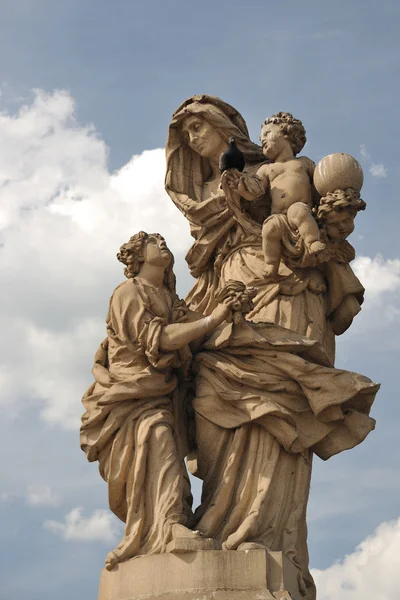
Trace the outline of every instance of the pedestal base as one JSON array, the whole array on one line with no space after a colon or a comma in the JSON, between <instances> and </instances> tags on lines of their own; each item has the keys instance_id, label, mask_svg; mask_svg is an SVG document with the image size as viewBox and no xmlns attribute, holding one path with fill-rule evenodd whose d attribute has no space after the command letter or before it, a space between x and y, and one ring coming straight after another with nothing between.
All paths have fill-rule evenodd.
<instances>
[{"instance_id":1,"label":"pedestal base","mask_svg":"<svg viewBox=\"0 0 400 600\"><path fill-rule=\"evenodd\" d=\"M99 594L99 600L300 600L297 584L297 568L279 552L268 552L264 550L236 551L214 551L210 550L175 554L164 554L139 557L117 565L112 571L102 570Z\"/></svg>"}]
</instances>

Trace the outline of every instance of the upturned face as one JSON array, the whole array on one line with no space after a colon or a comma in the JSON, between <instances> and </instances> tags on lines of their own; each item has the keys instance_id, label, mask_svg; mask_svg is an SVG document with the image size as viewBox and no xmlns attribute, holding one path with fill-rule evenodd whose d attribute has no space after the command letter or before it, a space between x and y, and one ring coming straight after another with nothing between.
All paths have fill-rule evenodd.
<instances>
[{"instance_id":1,"label":"upturned face","mask_svg":"<svg viewBox=\"0 0 400 600\"><path fill-rule=\"evenodd\" d=\"M272 123L262 126L260 137L263 153L266 157L273 161L278 157L281 152L291 147L289 141L285 137L279 125Z\"/></svg>"},{"instance_id":2,"label":"upturned face","mask_svg":"<svg viewBox=\"0 0 400 600\"><path fill-rule=\"evenodd\" d=\"M344 210L346 209L337 211L333 210L328 214L326 216L324 220L324 227L327 234L330 239L336 241L345 240L354 230L354 221L355 215L354 211Z\"/></svg>"},{"instance_id":3,"label":"upturned face","mask_svg":"<svg viewBox=\"0 0 400 600\"><path fill-rule=\"evenodd\" d=\"M157 234L150 234L143 244L143 248L142 250L144 261L149 264L160 267L168 267L171 263L172 259L172 255L166 244L166 243L163 237Z\"/></svg>"},{"instance_id":4,"label":"upturned face","mask_svg":"<svg viewBox=\"0 0 400 600\"><path fill-rule=\"evenodd\" d=\"M218 159L221 153L227 149L227 145L226 143L216 129L205 120L200 117L192 116L186 119L181 130L187 135L189 146L197 153L203 157L211 159Z\"/></svg>"}]
</instances>

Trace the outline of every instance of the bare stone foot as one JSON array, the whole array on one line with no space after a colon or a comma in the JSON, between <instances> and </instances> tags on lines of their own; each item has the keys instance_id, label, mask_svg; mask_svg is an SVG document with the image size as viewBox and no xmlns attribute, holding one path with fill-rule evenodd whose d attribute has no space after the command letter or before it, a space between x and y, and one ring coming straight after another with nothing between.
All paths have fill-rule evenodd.
<instances>
[{"instance_id":1,"label":"bare stone foot","mask_svg":"<svg viewBox=\"0 0 400 600\"><path fill-rule=\"evenodd\" d=\"M217 550L221 549L221 544L212 538L206 537L198 530L191 530L184 526L176 523L172 528L172 541L167 544L166 551L173 553L178 553L194 551L198 551Z\"/></svg>"},{"instance_id":2,"label":"bare stone foot","mask_svg":"<svg viewBox=\"0 0 400 600\"><path fill-rule=\"evenodd\" d=\"M172 538L174 539L178 538L191 539L198 539L203 537L203 535L200 531L196 530L192 530L181 524L174 524L172 527Z\"/></svg>"},{"instance_id":3,"label":"bare stone foot","mask_svg":"<svg viewBox=\"0 0 400 600\"><path fill-rule=\"evenodd\" d=\"M240 551L244 551L246 552L250 550L259 550L259 549L263 550L267 550L267 549L264 545L254 542L245 542L240 545L237 550Z\"/></svg>"},{"instance_id":4,"label":"bare stone foot","mask_svg":"<svg viewBox=\"0 0 400 600\"><path fill-rule=\"evenodd\" d=\"M278 274L279 268L279 264L276 264L266 263L264 271L264 277L265 279L269 279L271 281L275 281L281 279L281 278Z\"/></svg>"},{"instance_id":5,"label":"bare stone foot","mask_svg":"<svg viewBox=\"0 0 400 600\"><path fill-rule=\"evenodd\" d=\"M326 244L317 240L308 245L308 249L311 255L312 254L317 255L324 251L326 247Z\"/></svg>"},{"instance_id":6,"label":"bare stone foot","mask_svg":"<svg viewBox=\"0 0 400 600\"><path fill-rule=\"evenodd\" d=\"M113 550L107 554L107 555L105 563L105 568L109 571L111 571L116 565L119 561L118 557Z\"/></svg>"},{"instance_id":7,"label":"bare stone foot","mask_svg":"<svg viewBox=\"0 0 400 600\"><path fill-rule=\"evenodd\" d=\"M274 277L277 275L278 271L278 265L269 263L266 263L266 265L264 271L265 278L269 278Z\"/></svg>"}]
</instances>

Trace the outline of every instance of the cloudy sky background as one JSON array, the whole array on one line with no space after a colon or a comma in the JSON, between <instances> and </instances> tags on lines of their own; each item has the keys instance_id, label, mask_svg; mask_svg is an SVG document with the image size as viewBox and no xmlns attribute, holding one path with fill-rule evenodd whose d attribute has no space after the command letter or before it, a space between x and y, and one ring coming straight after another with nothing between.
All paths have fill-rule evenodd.
<instances>
[{"instance_id":1,"label":"cloudy sky background","mask_svg":"<svg viewBox=\"0 0 400 600\"><path fill-rule=\"evenodd\" d=\"M163 191L165 141L171 112L193 93L214 93L234 105L245 117L253 139L258 140L260 121L277 110L289 110L304 121L309 138L304 153L315 160L335 151L351 152L364 166L367 211L359 216L352 241L359 252L354 267L367 290L364 308L349 332L339 339L337 365L364 373L383 384L373 411L378 427L361 446L324 463L316 458L309 509L309 548L321 600L396 600L400 586L400 478L398 436L400 412L396 379L400 340L400 275L398 134L399 58L398 33L400 10L397 0L282 1L279 5L265 0L192 2L172 0L138 2L95 0L3 0L1 5L0 70L0 322L2 337L0 365L0 441L3 467L0 485L0 600L96 599L99 574L107 551L117 543L122 527L107 509L107 489L94 464L89 465L79 448L78 433L82 394L90 383L93 354L104 335L104 320L111 291L123 279L122 268L114 257L120 245L141 228L163 233L175 255L180 294L184 296L192 284L183 258L191 242L186 222Z\"/></svg>"}]
</instances>

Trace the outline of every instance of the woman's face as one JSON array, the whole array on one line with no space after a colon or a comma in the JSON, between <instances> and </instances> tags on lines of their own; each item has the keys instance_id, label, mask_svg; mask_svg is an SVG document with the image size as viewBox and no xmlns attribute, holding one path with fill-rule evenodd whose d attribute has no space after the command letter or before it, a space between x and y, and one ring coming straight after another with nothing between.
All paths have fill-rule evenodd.
<instances>
[{"instance_id":1,"label":"woman's face","mask_svg":"<svg viewBox=\"0 0 400 600\"><path fill-rule=\"evenodd\" d=\"M342 210L333 210L328 214L326 216L324 220L324 228L329 238L336 241L345 240L354 230L354 221L355 215L354 211L344 209Z\"/></svg>"},{"instance_id":2,"label":"woman's face","mask_svg":"<svg viewBox=\"0 0 400 600\"><path fill-rule=\"evenodd\" d=\"M186 119L181 130L187 135L189 146L197 153L203 157L211 159L218 159L221 153L227 149L228 145L217 131L205 120L200 117L192 116Z\"/></svg>"},{"instance_id":3,"label":"woman's face","mask_svg":"<svg viewBox=\"0 0 400 600\"><path fill-rule=\"evenodd\" d=\"M164 238L158 234L150 234L143 244L142 250L144 261L149 264L160 267L168 267L171 263L172 259L172 255L166 244Z\"/></svg>"}]
</instances>

